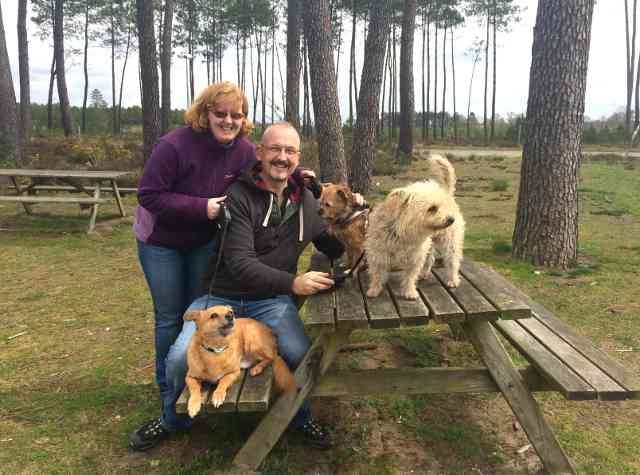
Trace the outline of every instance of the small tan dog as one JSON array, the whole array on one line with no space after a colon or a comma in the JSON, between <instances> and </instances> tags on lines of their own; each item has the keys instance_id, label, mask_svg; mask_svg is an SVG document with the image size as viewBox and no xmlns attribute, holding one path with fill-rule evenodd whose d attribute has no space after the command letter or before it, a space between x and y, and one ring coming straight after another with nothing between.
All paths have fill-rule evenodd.
<instances>
[{"instance_id":1,"label":"small tan dog","mask_svg":"<svg viewBox=\"0 0 640 475\"><path fill-rule=\"evenodd\" d=\"M365 233L367 225L369 210L358 203L354 195L347 185L341 184L323 184L321 197L319 213L329 224L330 231L345 247L348 269L352 269L358 259L364 251Z\"/></svg>"},{"instance_id":2,"label":"small tan dog","mask_svg":"<svg viewBox=\"0 0 640 475\"><path fill-rule=\"evenodd\" d=\"M462 256L462 248L464 232L464 220L454 197L456 177L453 168L447 159L438 155L429 157L431 172L428 180L392 190L385 200L374 208L370 216L365 245L367 259L371 281L367 294L370 298L378 296L388 280L390 271L400 270L400 296L409 299L418 299L419 295L416 286L418 279L427 276L436 257L443 255L447 272L447 285L453 287L459 285L459 267Z\"/></svg>"},{"instance_id":3,"label":"small tan dog","mask_svg":"<svg viewBox=\"0 0 640 475\"><path fill-rule=\"evenodd\" d=\"M213 407L220 407L225 400L227 391L241 375L241 369L252 367L249 373L252 377L260 374L269 364L273 364L274 379L277 387L282 391L295 390L296 386L293 376L283 359L278 355L275 337L267 326L250 318L242 318L236 319L232 308L228 306L213 306L203 310L193 310L185 313L184 320L194 320L197 328L190 341L187 354L188 372L185 381L190 393L188 404L188 413L193 419L199 412L202 405L202 381L218 382L212 397Z\"/></svg>"}]
</instances>

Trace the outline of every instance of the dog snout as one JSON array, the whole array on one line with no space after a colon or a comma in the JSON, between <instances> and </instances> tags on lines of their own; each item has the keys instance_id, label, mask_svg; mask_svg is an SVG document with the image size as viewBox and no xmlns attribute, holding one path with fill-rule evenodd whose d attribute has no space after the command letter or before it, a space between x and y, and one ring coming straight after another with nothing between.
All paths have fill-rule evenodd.
<instances>
[{"instance_id":1,"label":"dog snout","mask_svg":"<svg viewBox=\"0 0 640 475\"><path fill-rule=\"evenodd\" d=\"M225 316L226 321L231 322L233 321L234 317L234 313L232 312L228 312Z\"/></svg>"},{"instance_id":2,"label":"dog snout","mask_svg":"<svg viewBox=\"0 0 640 475\"><path fill-rule=\"evenodd\" d=\"M451 225L455 222L455 218L452 216L448 216L446 220L446 226L450 226Z\"/></svg>"}]
</instances>

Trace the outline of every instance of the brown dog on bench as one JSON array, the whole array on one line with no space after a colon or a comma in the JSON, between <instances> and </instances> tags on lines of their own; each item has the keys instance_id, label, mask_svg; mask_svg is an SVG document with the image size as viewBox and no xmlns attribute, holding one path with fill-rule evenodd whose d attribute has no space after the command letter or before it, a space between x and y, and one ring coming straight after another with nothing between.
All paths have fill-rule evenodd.
<instances>
[{"instance_id":1,"label":"brown dog on bench","mask_svg":"<svg viewBox=\"0 0 640 475\"><path fill-rule=\"evenodd\" d=\"M185 313L184 320L194 320L197 329L190 341L187 354L188 372L185 381L190 393L188 404L188 413L193 419L199 412L202 405L201 382L206 381L219 383L212 396L213 407L220 407L225 400L227 391L241 375L241 369L251 367L250 376L257 376L272 362L276 387L282 391L295 390L296 386L293 376L283 359L278 355L275 337L267 326L250 318L242 318L236 319L232 308L228 306L214 306L203 310L193 310Z\"/></svg>"},{"instance_id":2,"label":"brown dog on bench","mask_svg":"<svg viewBox=\"0 0 640 475\"><path fill-rule=\"evenodd\" d=\"M346 184L328 184L322 185L322 192L319 202L320 206L319 213L328 223L330 232L344 245L349 269L353 268L364 250L365 234L369 210L357 202L356 197Z\"/></svg>"}]
</instances>

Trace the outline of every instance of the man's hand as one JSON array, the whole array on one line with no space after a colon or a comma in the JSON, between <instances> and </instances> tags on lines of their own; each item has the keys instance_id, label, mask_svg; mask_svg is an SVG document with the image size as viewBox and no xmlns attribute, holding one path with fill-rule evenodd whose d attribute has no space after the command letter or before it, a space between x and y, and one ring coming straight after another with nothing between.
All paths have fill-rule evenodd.
<instances>
[{"instance_id":1,"label":"man's hand","mask_svg":"<svg viewBox=\"0 0 640 475\"><path fill-rule=\"evenodd\" d=\"M293 293L297 295L311 295L323 290L329 289L334 285L334 281L331 279L329 274L324 272L312 271L296 276L293 282L292 289Z\"/></svg>"},{"instance_id":2,"label":"man's hand","mask_svg":"<svg viewBox=\"0 0 640 475\"><path fill-rule=\"evenodd\" d=\"M214 220L218 215L220 211L221 207L221 203L223 203L226 198L226 194L225 196L213 198L209 199L207 205L207 216L209 220Z\"/></svg>"}]
</instances>

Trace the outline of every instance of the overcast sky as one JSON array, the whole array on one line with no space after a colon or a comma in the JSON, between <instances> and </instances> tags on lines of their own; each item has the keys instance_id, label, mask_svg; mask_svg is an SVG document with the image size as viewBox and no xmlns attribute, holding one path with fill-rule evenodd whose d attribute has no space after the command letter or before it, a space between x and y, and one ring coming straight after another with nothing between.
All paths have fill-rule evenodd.
<instances>
[{"instance_id":1,"label":"overcast sky","mask_svg":"<svg viewBox=\"0 0 640 475\"><path fill-rule=\"evenodd\" d=\"M586 114L593 119L608 115L625 106L625 47L624 4L623 0L604 0L596 3L593 21L586 98ZM526 112L531 49L537 4L537 0L519 0L519 4L526 8L520 23L513 25L511 33L498 34L498 71L496 109L499 114ZM483 30L477 26L474 19L468 19L466 25L458 30L454 36L456 55L456 104L458 113L466 113L472 65L471 57L465 53L476 36L483 36ZM29 21L29 53L32 102L46 103L52 52L51 43L39 41L35 33L35 26ZM96 88L100 90L107 102L111 102L110 50L92 46L89 55L89 90ZM19 97L17 35L16 30L17 0L0 0L16 96ZM81 105L84 81L81 56L67 57L67 82L71 105ZM184 108L186 104L184 60L177 57L181 52L174 52L172 72L172 107ZM123 98L124 105L140 104L138 77L137 55L135 52L128 62ZM343 121L348 114L348 58L343 45L338 76ZM479 63L474 77L471 110L481 116L483 105L483 64ZM416 55L414 60L416 93L415 100L417 110L421 110L420 77L420 64L421 35L417 30L414 45ZM235 50L229 50L225 57L223 74L227 80L236 81ZM206 73L204 65L196 64L196 95L206 84ZM451 70L448 70L447 110L451 111ZM280 82L276 71L276 99L280 102ZM285 53L281 51L280 60L284 69ZM351 35L345 30L343 37L348 43ZM362 58L360 53L358 68L362 67ZM118 62L117 70L121 71L122 63ZM364 41L359 41L360 50ZM357 31L362 37L362 29Z\"/></svg>"}]
</instances>

